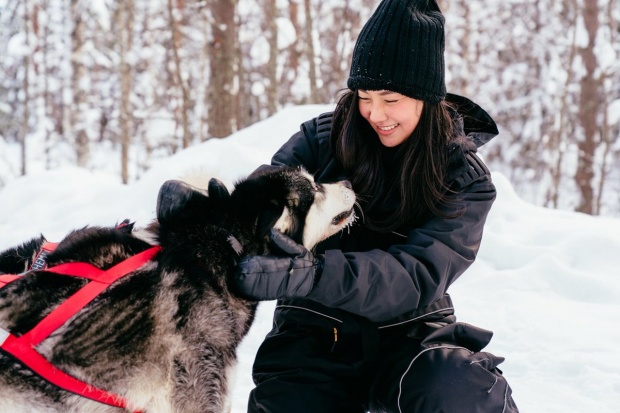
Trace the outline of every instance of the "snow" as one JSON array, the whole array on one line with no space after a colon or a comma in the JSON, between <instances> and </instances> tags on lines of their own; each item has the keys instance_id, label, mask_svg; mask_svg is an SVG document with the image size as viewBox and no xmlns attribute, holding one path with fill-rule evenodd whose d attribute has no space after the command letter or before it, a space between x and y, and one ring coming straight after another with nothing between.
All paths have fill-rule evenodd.
<instances>
[{"instance_id":1,"label":"snow","mask_svg":"<svg viewBox=\"0 0 620 413\"><path fill-rule=\"evenodd\" d=\"M542 208L523 201L515 193L506 177L494 171L493 176L498 192L497 200L488 218L485 234L477 261L450 289L459 320L494 331L494 339L485 350L506 358L501 367L513 389L513 396L521 411L546 413L587 412L609 413L617 411L620 400L620 354L616 347L620 340L620 220ZM33 168L36 172L9 182L0 192L0 249L10 247L42 233L51 241L58 241L70 230L87 225L112 225L129 217L141 227L153 219L157 192L164 180L178 178L195 170L217 176L230 186L262 163L267 163L275 150L298 129L301 122L331 109L326 105L288 107L268 119L240 131L225 139L212 139L159 161L135 183L124 186L114 173L89 171L73 167L64 167L49 171ZM239 365L233 395L233 413L244 413L248 393L251 389L251 365L258 346L271 327L272 301L260 304L256 322L239 349Z\"/></svg>"},{"instance_id":2,"label":"snow","mask_svg":"<svg viewBox=\"0 0 620 413\"><path fill-rule=\"evenodd\" d=\"M269 45L268 41L266 37L261 35L253 42L250 51L250 56L253 62L255 62L259 65L264 65L268 63L269 57Z\"/></svg>"},{"instance_id":3,"label":"snow","mask_svg":"<svg viewBox=\"0 0 620 413\"><path fill-rule=\"evenodd\" d=\"M280 17L275 20L277 27L277 44L279 50L283 50L287 48L293 44L297 39L297 34L295 29L289 18Z\"/></svg>"},{"instance_id":4,"label":"snow","mask_svg":"<svg viewBox=\"0 0 620 413\"><path fill-rule=\"evenodd\" d=\"M620 123L620 99L615 99L617 100L612 101L609 106L608 109L608 113L607 115L611 124L615 124Z\"/></svg>"}]
</instances>

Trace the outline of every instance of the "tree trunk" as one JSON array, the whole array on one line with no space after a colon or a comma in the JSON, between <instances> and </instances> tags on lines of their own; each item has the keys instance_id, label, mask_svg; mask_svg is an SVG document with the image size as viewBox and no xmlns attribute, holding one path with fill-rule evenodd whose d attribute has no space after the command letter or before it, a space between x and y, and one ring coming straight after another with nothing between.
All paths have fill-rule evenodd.
<instances>
[{"instance_id":1,"label":"tree trunk","mask_svg":"<svg viewBox=\"0 0 620 413\"><path fill-rule=\"evenodd\" d=\"M310 0L304 0L305 22L306 53L309 66L310 96L309 103L318 103L317 73L315 58L315 54L313 38L313 24L311 2Z\"/></svg>"},{"instance_id":2,"label":"tree trunk","mask_svg":"<svg viewBox=\"0 0 620 413\"><path fill-rule=\"evenodd\" d=\"M278 30L276 22L277 14L277 9L276 0L265 0L265 11L264 15L269 47L269 58L267 66L267 75L269 83L267 90L267 108L269 117L277 112L278 100L277 62L279 53L278 48Z\"/></svg>"},{"instance_id":3,"label":"tree trunk","mask_svg":"<svg viewBox=\"0 0 620 413\"><path fill-rule=\"evenodd\" d=\"M562 165L564 158L566 143L565 144L566 121L569 116L570 90L570 85L573 81L574 75L573 65L577 52L577 36L576 19L578 15L578 8L575 0L570 0L565 7L566 10L573 10L573 15L569 27L573 28L572 38L568 60L565 64L567 71L566 79L563 85L558 113L558 119L557 123L550 133L550 139L547 145L550 153L556 158L550 165L551 171L551 184L547 191L545 203L546 207L558 208L561 189L562 175Z\"/></svg>"},{"instance_id":4,"label":"tree trunk","mask_svg":"<svg viewBox=\"0 0 620 413\"><path fill-rule=\"evenodd\" d=\"M82 60L82 49L85 43L85 33L86 25L83 19L85 14L82 6L84 3L79 0L71 0L71 20L73 23L73 30L71 36L71 65L72 69L71 78L71 88L73 99L69 115L70 129L72 134L76 152L76 157L77 165L81 167L86 167L89 159L89 144L85 121L87 109L87 96L84 88L84 84L86 76L86 68Z\"/></svg>"},{"instance_id":5,"label":"tree trunk","mask_svg":"<svg viewBox=\"0 0 620 413\"><path fill-rule=\"evenodd\" d=\"M292 82L293 84L298 75L300 63L301 54L298 47L299 41L297 35L295 41L290 49L290 53L289 62L287 70L293 72L294 74ZM296 33L300 33L304 30L300 27L299 18L298 20L299 12L299 6L298 2L294 1L289 1L289 18L294 28Z\"/></svg>"},{"instance_id":6,"label":"tree trunk","mask_svg":"<svg viewBox=\"0 0 620 413\"><path fill-rule=\"evenodd\" d=\"M183 134L182 141L182 147L185 148L189 147L191 140L191 134L189 122L190 102L188 88L183 78L182 73L181 61L179 51L181 39L181 35L179 31L178 24L175 14L175 7L172 0L168 0L168 15L169 25L171 32L171 45L175 69L174 75L176 80L177 85L181 93L181 122Z\"/></svg>"},{"instance_id":7,"label":"tree trunk","mask_svg":"<svg viewBox=\"0 0 620 413\"><path fill-rule=\"evenodd\" d=\"M598 195L596 201L596 208L593 214L600 215L603 211L603 195L606 184L611 171L608 165L608 161L613 156L614 134L614 128L616 132L615 136L620 137L620 133L617 132L620 128L619 125L611 126L608 115L610 102L615 98L607 93L601 93L601 111L603 118L601 132L601 143L603 147L602 162L600 168L600 177L598 189ZM613 11L617 6L616 1L610 1L607 6L606 13L606 22L611 27L614 21L614 15ZM620 35L620 31L610 30L610 44L616 44ZM607 72L601 76L599 80L601 89L604 90L605 78L613 78L613 73ZM613 162L610 167L613 169Z\"/></svg>"},{"instance_id":8,"label":"tree trunk","mask_svg":"<svg viewBox=\"0 0 620 413\"><path fill-rule=\"evenodd\" d=\"M20 172L22 176L27 174L27 148L26 141L29 131L29 121L30 113L29 109L30 103L30 78L29 74L30 70L30 53L24 55L23 60L24 79L23 80L23 115L19 131L20 155ZM27 47L30 48L29 5L28 1L24 0L23 5L24 11L25 41Z\"/></svg>"},{"instance_id":9,"label":"tree trunk","mask_svg":"<svg viewBox=\"0 0 620 413\"><path fill-rule=\"evenodd\" d=\"M597 32L599 26L597 0L585 0L583 14L585 27L589 37L588 45L580 50L585 70L585 73L580 82L580 103L579 120L583 129L583 139L578 141L579 152L578 157L578 164L575 179L580 195L580 200L576 210L588 214L593 214L595 209L594 182L594 157L597 146L596 138L597 128L597 117L599 113L599 107L597 81L595 77L595 72L597 68L597 60L594 50Z\"/></svg>"},{"instance_id":10,"label":"tree trunk","mask_svg":"<svg viewBox=\"0 0 620 413\"><path fill-rule=\"evenodd\" d=\"M461 1L461 6L463 9L463 18L465 22L463 29L462 27L463 33L460 42L462 50L461 52L462 58L465 63L464 67L459 69L471 74L471 69L476 70L477 61L471 54L471 32L476 29L472 27L471 22L470 4L469 0ZM463 96L469 96L469 90L470 86L469 83L470 77L466 74L461 77L462 82L460 92Z\"/></svg>"},{"instance_id":11,"label":"tree trunk","mask_svg":"<svg viewBox=\"0 0 620 413\"><path fill-rule=\"evenodd\" d=\"M210 76L208 100L209 114L209 133L211 137L221 138L229 136L235 130L235 103L236 93L234 89L235 69L235 55L236 35L235 18L236 0L213 0L211 7L213 21L211 26L212 35L207 47L210 58Z\"/></svg>"},{"instance_id":12,"label":"tree trunk","mask_svg":"<svg viewBox=\"0 0 620 413\"><path fill-rule=\"evenodd\" d=\"M598 193L595 202L595 207L593 213L595 215L601 214L603 196L606 180L608 179L607 160L611 155L613 142L609 125L608 112L609 108L608 104L607 97L603 97L601 104L601 110L603 118L602 120L601 137L601 144L603 147L602 159L600 167L600 177L599 184L597 189Z\"/></svg>"},{"instance_id":13,"label":"tree trunk","mask_svg":"<svg viewBox=\"0 0 620 413\"><path fill-rule=\"evenodd\" d=\"M134 0L125 0L118 3L119 40L120 58L119 72L120 76L120 97L119 120L121 152L121 177L124 184L129 183L129 173L128 169L129 157L129 150L132 140L131 124L133 117L133 112L131 103L132 83L132 68L128 61L128 56L132 50L133 40L134 4Z\"/></svg>"},{"instance_id":14,"label":"tree trunk","mask_svg":"<svg viewBox=\"0 0 620 413\"><path fill-rule=\"evenodd\" d=\"M251 90L250 80L246 73L243 61L244 60L243 51L239 43L240 42L235 42L235 59L237 63L237 70L236 75L239 83L238 90L234 99L235 101L235 113L236 125L239 130L245 128L253 123L252 115Z\"/></svg>"},{"instance_id":15,"label":"tree trunk","mask_svg":"<svg viewBox=\"0 0 620 413\"><path fill-rule=\"evenodd\" d=\"M46 19L43 24L43 33L41 37L42 44L42 75L43 89L42 91L45 122L50 124L45 126L45 165L46 169L49 169L51 162L51 154L50 149L52 145L52 136L53 128L52 124L54 117L52 106L53 99L51 97L50 83L51 73L50 74L49 50L50 44L48 40L51 32L49 19Z\"/></svg>"}]
</instances>

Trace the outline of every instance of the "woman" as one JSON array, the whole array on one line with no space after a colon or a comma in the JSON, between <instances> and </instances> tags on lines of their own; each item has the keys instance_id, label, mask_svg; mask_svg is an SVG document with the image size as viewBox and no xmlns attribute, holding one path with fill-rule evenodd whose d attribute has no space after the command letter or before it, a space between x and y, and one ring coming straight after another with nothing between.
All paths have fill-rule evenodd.
<instances>
[{"instance_id":1,"label":"woman","mask_svg":"<svg viewBox=\"0 0 620 413\"><path fill-rule=\"evenodd\" d=\"M256 386L249 399L249 412L397 412L436 413L517 412L509 387L497 366L503 359L481 351L493 333L456 321L447 288L474 262L482 236L483 226L496 194L489 172L476 155L476 148L498 134L495 123L481 108L465 98L446 94L444 76L444 20L435 0L384 0L363 28L356 43L347 91L340 99L334 112L309 121L273 157L271 167L302 164L320 183L348 179L358 195L361 216L351 230L328 239L311 252L276 231L271 234L271 242L283 255L246 257L237 267L236 287L242 295L259 300L278 299L273 328L258 351L252 373Z\"/></svg>"}]
</instances>

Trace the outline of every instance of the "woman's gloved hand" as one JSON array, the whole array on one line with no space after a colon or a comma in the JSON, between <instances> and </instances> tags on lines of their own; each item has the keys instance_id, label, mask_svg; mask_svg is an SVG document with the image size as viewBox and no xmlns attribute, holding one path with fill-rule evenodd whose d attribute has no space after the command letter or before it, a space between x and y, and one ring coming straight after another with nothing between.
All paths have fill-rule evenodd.
<instances>
[{"instance_id":1,"label":"woman's gloved hand","mask_svg":"<svg viewBox=\"0 0 620 413\"><path fill-rule=\"evenodd\" d=\"M270 234L270 245L274 253L282 252L283 255L247 256L237 265L234 277L234 286L237 293L249 299L258 300L272 300L280 298L303 297L309 294L321 275L325 258L321 255L315 256L302 245L298 244L289 237L272 228Z\"/></svg>"}]
</instances>

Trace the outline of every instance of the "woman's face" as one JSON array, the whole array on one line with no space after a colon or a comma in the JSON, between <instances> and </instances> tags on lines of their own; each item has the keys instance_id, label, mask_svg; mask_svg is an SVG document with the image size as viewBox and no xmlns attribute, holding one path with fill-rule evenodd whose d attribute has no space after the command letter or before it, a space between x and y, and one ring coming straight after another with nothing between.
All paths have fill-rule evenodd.
<instances>
[{"instance_id":1,"label":"woman's face","mask_svg":"<svg viewBox=\"0 0 620 413\"><path fill-rule=\"evenodd\" d=\"M405 141L414 131L419 121L423 106L423 101L418 100L402 95L398 93L385 90L377 91L372 91L358 90L359 109L360 113L369 123L377 134L382 144L387 147L393 147L398 145Z\"/></svg>"}]
</instances>

